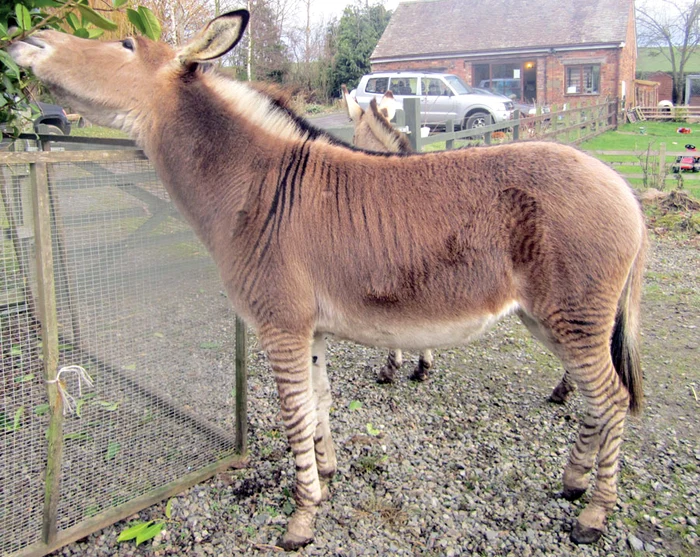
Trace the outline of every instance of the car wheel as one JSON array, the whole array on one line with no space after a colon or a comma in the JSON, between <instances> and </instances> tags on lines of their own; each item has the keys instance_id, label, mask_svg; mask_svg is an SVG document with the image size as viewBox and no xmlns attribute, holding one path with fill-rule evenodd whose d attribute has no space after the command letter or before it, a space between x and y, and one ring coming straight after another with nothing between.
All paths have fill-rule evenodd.
<instances>
[{"instance_id":1,"label":"car wheel","mask_svg":"<svg viewBox=\"0 0 700 557\"><path fill-rule=\"evenodd\" d=\"M468 117L466 124L466 129L474 129L481 128L486 126L490 124L491 119L489 114L482 112L477 112Z\"/></svg>"},{"instance_id":2,"label":"car wheel","mask_svg":"<svg viewBox=\"0 0 700 557\"><path fill-rule=\"evenodd\" d=\"M35 132L39 134L64 135L63 130L59 127L54 125L48 124L40 124L35 127Z\"/></svg>"}]
</instances>

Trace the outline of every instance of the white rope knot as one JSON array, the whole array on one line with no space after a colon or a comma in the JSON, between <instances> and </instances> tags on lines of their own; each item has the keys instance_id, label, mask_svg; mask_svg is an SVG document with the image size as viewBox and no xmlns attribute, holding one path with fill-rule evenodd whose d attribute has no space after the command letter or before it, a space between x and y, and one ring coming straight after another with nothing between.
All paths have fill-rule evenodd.
<instances>
[{"instance_id":1,"label":"white rope knot","mask_svg":"<svg viewBox=\"0 0 700 557\"><path fill-rule=\"evenodd\" d=\"M63 415L75 412L76 399L67 391L65 381L61 379L61 373L68 372L76 373L78 378L78 389L79 397L82 397L82 380L90 387L94 386L93 380L83 367L77 365L63 366L57 373L56 378L52 380L45 381L50 384L54 383L56 384L59 396L63 404Z\"/></svg>"}]
</instances>

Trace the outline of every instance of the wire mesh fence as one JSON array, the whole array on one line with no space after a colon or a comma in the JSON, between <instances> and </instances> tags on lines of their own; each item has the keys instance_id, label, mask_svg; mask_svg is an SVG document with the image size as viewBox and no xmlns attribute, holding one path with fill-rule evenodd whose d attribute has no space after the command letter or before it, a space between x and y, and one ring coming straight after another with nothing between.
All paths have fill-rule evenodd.
<instances>
[{"instance_id":1,"label":"wire mesh fence","mask_svg":"<svg viewBox=\"0 0 700 557\"><path fill-rule=\"evenodd\" d=\"M69 150L42 152L39 144L26 140L13 145L35 152L0 150L0 232L0 358L0 554L41 555L203 479L239 459L245 442L243 428L235 424L244 403L243 364L237 379L232 354L246 350L243 335L236 347L236 319L223 293L215 266L172 204L149 163L139 151ZM59 387L68 395L74 412L63 416ZM92 387L72 366L81 366L92 380Z\"/></svg>"}]
</instances>

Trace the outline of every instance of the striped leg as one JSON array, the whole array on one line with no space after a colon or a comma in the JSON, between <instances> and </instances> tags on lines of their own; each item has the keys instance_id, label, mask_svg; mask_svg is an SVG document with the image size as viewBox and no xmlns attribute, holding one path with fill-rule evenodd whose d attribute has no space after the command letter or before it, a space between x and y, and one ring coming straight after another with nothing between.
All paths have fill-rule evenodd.
<instances>
[{"instance_id":1,"label":"striped leg","mask_svg":"<svg viewBox=\"0 0 700 557\"><path fill-rule=\"evenodd\" d=\"M295 499L297 507L288 524L287 530L278 543L286 550L296 549L313 541L314 532L313 527L315 516L322 499L322 493L317 469L314 439L317 426L317 405L313 392L309 362L311 361L311 345L307 337L277 330L260 329L260 339L268 354L277 385L280 401L281 413L290 446L294 456L296 468L296 478Z\"/></svg>"},{"instance_id":2,"label":"striped leg","mask_svg":"<svg viewBox=\"0 0 700 557\"><path fill-rule=\"evenodd\" d=\"M402 351L398 349L390 351L385 365L381 369L378 375L377 380L378 383L391 383L395 380L396 371L403 365Z\"/></svg>"},{"instance_id":3,"label":"striped leg","mask_svg":"<svg viewBox=\"0 0 700 557\"><path fill-rule=\"evenodd\" d=\"M421 352L419 359L419 362L410 379L421 382L426 381L429 377L429 371L433 365L433 355L432 350L428 349Z\"/></svg>"},{"instance_id":4,"label":"striped leg","mask_svg":"<svg viewBox=\"0 0 700 557\"><path fill-rule=\"evenodd\" d=\"M576 386L569 373L565 371L563 376L559 383L552 392L549 399L552 402L559 404L564 404L575 390Z\"/></svg>"},{"instance_id":5,"label":"striped leg","mask_svg":"<svg viewBox=\"0 0 700 557\"><path fill-rule=\"evenodd\" d=\"M322 482L322 492L324 500L329 497L328 488L325 480L332 478L336 471L337 462L329 424L329 411L332 404L332 400L326 366L326 340L324 335L316 333L312 347L313 360L312 371L313 388L316 401L317 423L314 439L317 469Z\"/></svg>"},{"instance_id":6,"label":"striped leg","mask_svg":"<svg viewBox=\"0 0 700 557\"><path fill-rule=\"evenodd\" d=\"M586 402L587 411L576 442L571 451L563 476L563 495L572 501L584 494L588 486L589 476L597 457L598 465L595 487L590 501L580 515L571 535L575 543L592 543L598 540L604 531L607 515L614 509L617 499L617 477L619 453L627 410L629 405L629 395L614 369L610 353L610 333L594 335L585 333L567 341L568 347L579 345L573 350L578 353L576 361L570 360L564 362Z\"/></svg>"}]
</instances>

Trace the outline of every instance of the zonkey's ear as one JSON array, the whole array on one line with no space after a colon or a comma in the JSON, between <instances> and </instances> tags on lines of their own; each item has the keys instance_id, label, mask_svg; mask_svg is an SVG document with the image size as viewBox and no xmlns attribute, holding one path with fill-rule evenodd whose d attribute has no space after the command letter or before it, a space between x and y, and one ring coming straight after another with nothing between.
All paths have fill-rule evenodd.
<instances>
[{"instance_id":1,"label":"zonkey's ear","mask_svg":"<svg viewBox=\"0 0 700 557\"><path fill-rule=\"evenodd\" d=\"M194 38L177 52L177 58L183 66L215 59L227 54L241 39L250 17L249 11L241 9L224 14L214 19L204 28L196 34Z\"/></svg>"},{"instance_id":2,"label":"zonkey's ear","mask_svg":"<svg viewBox=\"0 0 700 557\"><path fill-rule=\"evenodd\" d=\"M350 95L345 84L344 83L341 87L344 99L345 99L348 113L349 117L355 122L359 122L364 112L363 110L353 97Z\"/></svg>"}]
</instances>

